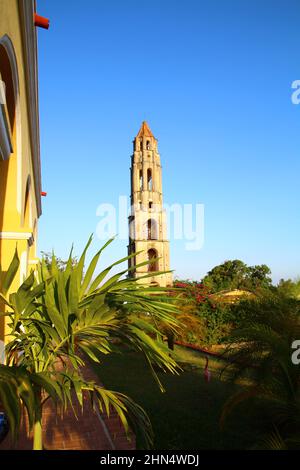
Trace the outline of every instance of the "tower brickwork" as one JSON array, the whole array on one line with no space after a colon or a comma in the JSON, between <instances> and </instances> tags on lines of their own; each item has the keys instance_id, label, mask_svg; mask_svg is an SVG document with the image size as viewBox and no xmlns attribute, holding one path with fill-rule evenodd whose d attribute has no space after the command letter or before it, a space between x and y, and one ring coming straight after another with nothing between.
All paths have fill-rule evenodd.
<instances>
[{"instance_id":1,"label":"tower brickwork","mask_svg":"<svg viewBox=\"0 0 300 470\"><path fill-rule=\"evenodd\" d=\"M151 285L158 285L164 287L172 285L172 273L166 273L155 276L150 274L159 271L170 271L169 246L169 242L167 239L167 229L166 216L163 206L162 173L160 158L158 151L157 140L152 133L147 123L144 120L138 133L133 142L133 154L131 158L131 214L129 218L129 241L128 250L129 254L135 253L139 253L129 261L129 267L133 268L131 275L135 277L139 277L149 274L151 276L141 281ZM149 260L149 264L135 268L136 265Z\"/></svg>"}]
</instances>

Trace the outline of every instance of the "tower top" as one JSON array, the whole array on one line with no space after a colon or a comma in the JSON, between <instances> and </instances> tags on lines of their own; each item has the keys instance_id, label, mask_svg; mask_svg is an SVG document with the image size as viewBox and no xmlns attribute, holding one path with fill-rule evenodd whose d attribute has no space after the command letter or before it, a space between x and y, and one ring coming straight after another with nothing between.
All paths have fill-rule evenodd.
<instances>
[{"instance_id":1,"label":"tower top","mask_svg":"<svg viewBox=\"0 0 300 470\"><path fill-rule=\"evenodd\" d=\"M155 138L147 122L145 121L143 121L140 129L136 137L151 137L155 139Z\"/></svg>"}]
</instances>

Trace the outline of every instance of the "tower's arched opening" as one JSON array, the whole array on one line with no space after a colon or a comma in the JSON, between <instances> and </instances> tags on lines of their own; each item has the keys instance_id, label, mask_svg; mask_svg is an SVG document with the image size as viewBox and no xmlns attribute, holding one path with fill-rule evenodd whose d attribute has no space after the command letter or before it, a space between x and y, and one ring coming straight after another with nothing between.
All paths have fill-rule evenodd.
<instances>
[{"instance_id":1,"label":"tower's arched opening","mask_svg":"<svg viewBox=\"0 0 300 470\"><path fill-rule=\"evenodd\" d=\"M148 272L155 272L159 270L158 266L157 251L154 249L152 248L148 250L148 262L149 260L148 268Z\"/></svg>"},{"instance_id":2,"label":"tower's arched opening","mask_svg":"<svg viewBox=\"0 0 300 470\"><path fill-rule=\"evenodd\" d=\"M150 240L157 240L158 238L157 229L157 225L156 221L152 219L148 219L147 224L147 239Z\"/></svg>"},{"instance_id":3,"label":"tower's arched opening","mask_svg":"<svg viewBox=\"0 0 300 470\"><path fill-rule=\"evenodd\" d=\"M152 191L153 187L152 176L152 171L153 170L149 169L147 171L147 189L150 191Z\"/></svg>"},{"instance_id":4,"label":"tower's arched opening","mask_svg":"<svg viewBox=\"0 0 300 470\"><path fill-rule=\"evenodd\" d=\"M141 169L139 172L139 185L141 192L143 189L143 172Z\"/></svg>"},{"instance_id":5,"label":"tower's arched opening","mask_svg":"<svg viewBox=\"0 0 300 470\"><path fill-rule=\"evenodd\" d=\"M136 256L135 256L129 259L129 266L130 270L129 275L132 276L135 271L136 261ZM131 242L131 244L129 248L129 255L131 255L136 253L136 247L135 242Z\"/></svg>"},{"instance_id":6,"label":"tower's arched opening","mask_svg":"<svg viewBox=\"0 0 300 470\"><path fill-rule=\"evenodd\" d=\"M146 149L149 150L150 150L150 142L148 139L146 142Z\"/></svg>"}]
</instances>

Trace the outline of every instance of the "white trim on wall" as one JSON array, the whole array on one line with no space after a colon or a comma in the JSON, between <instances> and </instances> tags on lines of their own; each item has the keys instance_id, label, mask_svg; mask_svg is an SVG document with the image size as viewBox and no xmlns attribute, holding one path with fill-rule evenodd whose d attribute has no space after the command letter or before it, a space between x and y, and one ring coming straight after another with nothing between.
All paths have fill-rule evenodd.
<instances>
[{"instance_id":1,"label":"white trim on wall","mask_svg":"<svg viewBox=\"0 0 300 470\"><path fill-rule=\"evenodd\" d=\"M10 232L2 231L4 232L0 232L0 239L7 240L14 240L18 241L23 240L27 240L28 244L29 247L33 245L34 241L34 234L31 232Z\"/></svg>"},{"instance_id":2,"label":"white trim on wall","mask_svg":"<svg viewBox=\"0 0 300 470\"><path fill-rule=\"evenodd\" d=\"M22 284L26 278L27 274L28 258L28 250L21 252L20 261L20 284Z\"/></svg>"},{"instance_id":3,"label":"white trim on wall","mask_svg":"<svg viewBox=\"0 0 300 470\"><path fill-rule=\"evenodd\" d=\"M9 240L28 240L28 242L33 239L33 233L31 232L14 232L2 231L4 232L0 232L0 239Z\"/></svg>"},{"instance_id":4,"label":"white trim on wall","mask_svg":"<svg viewBox=\"0 0 300 470\"><path fill-rule=\"evenodd\" d=\"M3 160L7 160L12 152L12 146L9 129L7 122L7 119L6 114L4 109L4 105L0 103L0 158Z\"/></svg>"}]
</instances>

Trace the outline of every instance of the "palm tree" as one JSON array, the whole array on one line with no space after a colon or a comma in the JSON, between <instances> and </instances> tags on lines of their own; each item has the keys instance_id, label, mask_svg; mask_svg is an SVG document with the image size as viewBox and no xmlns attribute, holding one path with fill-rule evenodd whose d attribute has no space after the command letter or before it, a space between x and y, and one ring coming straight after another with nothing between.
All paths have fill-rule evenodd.
<instances>
[{"instance_id":1,"label":"palm tree","mask_svg":"<svg viewBox=\"0 0 300 470\"><path fill-rule=\"evenodd\" d=\"M46 400L52 400L63 412L67 407L73 405L74 396L71 391L75 391L76 400L83 406L83 393L89 394L94 406L109 413L112 407L116 410L126 430L130 426L144 438L145 445L150 446L152 437L151 425L145 412L128 397L120 393L108 390L94 382L85 380L83 372L86 364L101 363L102 357L118 347L115 339L143 353L158 383L162 387L153 367L154 363L164 370L176 373L176 363L169 355L162 339L162 334L155 325L161 322L168 323L171 328L176 328L177 323L174 317L176 306L164 301L161 289L143 287L138 283L138 279L124 278L127 269L107 278L113 267L128 260L132 255L115 262L94 277L95 270L102 252L112 240L108 241L93 258L84 274L85 255L93 238L90 238L77 264L72 263L72 249L65 269L60 269L53 254L50 268L43 260L39 266L37 280L33 271L16 292L7 296L8 288L19 264L17 253L5 277L2 299L6 304L8 312L2 314L9 315L11 322L11 339L6 348L6 366L0 366L0 398L6 411L15 434L19 428L21 406L25 405L34 436L33 449L42 449L42 410ZM12 391L5 390L5 382L11 373Z\"/></svg>"},{"instance_id":2,"label":"palm tree","mask_svg":"<svg viewBox=\"0 0 300 470\"><path fill-rule=\"evenodd\" d=\"M292 347L293 340L300 338L300 302L275 293L256 300L245 301L240 304L241 314L245 320L240 329L233 332L228 340L229 344L226 355L229 362L225 369L233 381L238 381L242 378L247 381L247 385L239 389L227 402L224 407L221 419L222 424L230 412L240 403L251 398L255 398L257 404L261 404L268 432L264 435L257 444L258 446L278 449L293 448L300 448L300 367L292 363L291 357L293 352Z\"/></svg>"}]
</instances>

